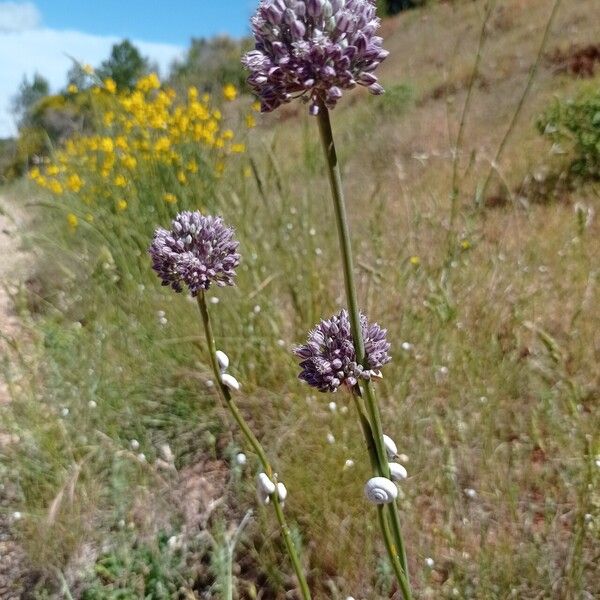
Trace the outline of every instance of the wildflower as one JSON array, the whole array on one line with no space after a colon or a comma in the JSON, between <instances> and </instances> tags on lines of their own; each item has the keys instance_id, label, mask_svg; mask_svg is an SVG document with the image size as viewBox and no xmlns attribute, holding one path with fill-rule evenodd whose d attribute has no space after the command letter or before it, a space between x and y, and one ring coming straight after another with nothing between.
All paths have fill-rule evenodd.
<instances>
[{"instance_id":1,"label":"wildflower","mask_svg":"<svg viewBox=\"0 0 600 600\"><path fill-rule=\"evenodd\" d=\"M231 147L231 152L234 153L244 153L246 149L245 144L241 143L236 143L238 144L233 144Z\"/></svg>"},{"instance_id":2,"label":"wildflower","mask_svg":"<svg viewBox=\"0 0 600 600\"><path fill-rule=\"evenodd\" d=\"M245 116L246 127L249 129L256 127L256 119L253 114L249 114Z\"/></svg>"},{"instance_id":3,"label":"wildflower","mask_svg":"<svg viewBox=\"0 0 600 600\"><path fill-rule=\"evenodd\" d=\"M126 200L122 199L119 199L116 206L118 212L121 212L127 209L128 204Z\"/></svg>"},{"instance_id":4,"label":"wildflower","mask_svg":"<svg viewBox=\"0 0 600 600\"><path fill-rule=\"evenodd\" d=\"M434 561L431 557L427 557L426 559L425 557L425 563L428 568L433 568L435 563Z\"/></svg>"},{"instance_id":5,"label":"wildflower","mask_svg":"<svg viewBox=\"0 0 600 600\"><path fill-rule=\"evenodd\" d=\"M330 432L328 432L326 438L328 444L333 445L335 442L335 436Z\"/></svg>"},{"instance_id":6,"label":"wildflower","mask_svg":"<svg viewBox=\"0 0 600 600\"><path fill-rule=\"evenodd\" d=\"M127 183L127 182L126 178L122 175L117 175L114 181L114 182L117 187L125 187Z\"/></svg>"},{"instance_id":7,"label":"wildflower","mask_svg":"<svg viewBox=\"0 0 600 600\"><path fill-rule=\"evenodd\" d=\"M373 0L261 0L251 24L255 40L255 49L244 56L243 64L250 72L248 82L260 98L262 112L269 112L299 96L308 96L311 114L317 115L321 101L334 108L344 89L351 89L358 84L366 86L372 94L381 94L383 90L373 72L389 53L382 48L382 38L375 35L380 23Z\"/></svg>"},{"instance_id":8,"label":"wildflower","mask_svg":"<svg viewBox=\"0 0 600 600\"><path fill-rule=\"evenodd\" d=\"M163 200L168 203L176 203L177 201L177 197L173 194L168 192L163 195Z\"/></svg>"},{"instance_id":9,"label":"wildflower","mask_svg":"<svg viewBox=\"0 0 600 600\"><path fill-rule=\"evenodd\" d=\"M410 257L410 264L416 267L420 265L421 264L421 260L420 257L419 257L415 255L415 256Z\"/></svg>"},{"instance_id":10,"label":"wildflower","mask_svg":"<svg viewBox=\"0 0 600 600\"><path fill-rule=\"evenodd\" d=\"M130 446L132 450L136 451L138 450L140 446L139 442L135 439L132 439L130 442Z\"/></svg>"},{"instance_id":11,"label":"wildflower","mask_svg":"<svg viewBox=\"0 0 600 600\"><path fill-rule=\"evenodd\" d=\"M466 239L463 239L460 244L462 249L462 250L466 251L472 248L472 245L470 241Z\"/></svg>"},{"instance_id":12,"label":"wildflower","mask_svg":"<svg viewBox=\"0 0 600 600\"><path fill-rule=\"evenodd\" d=\"M78 93L78 87L74 84L70 84L67 88L67 93L74 95Z\"/></svg>"},{"instance_id":13,"label":"wildflower","mask_svg":"<svg viewBox=\"0 0 600 600\"><path fill-rule=\"evenodd\" d=\"M199 212L183 211L173 220L171 230L157 229L149 251L153 262L153 267L165 286L169 285L178 292L182 290L183 284L187 285L192 295L196 296L201 290L207 290L213 282L219 286L234 285L235 270L239 264L240 256L236 251L239 244L233 237L233 230L225 225L220 217L204 216Z\"/></svg>"},{"instance_id":14,"label":"wildflower","mask_svg":"<svg viewBox=\"0 0 600 600\"><path fill-rule=\"evenodd\" d=\"M116 83L112 78L108 78L104 80L104 86L107 92L111 94L115 93L117 89Z\"/></svg>"},{"instance_id":15,"label":"wildflower","mask_svg":"<svg viewBox=\"0 0 600 600\"><path fill-rule=\"evenodd\" d=\"M80 191L83 185L83 182L79 175L74 173L69 175L66 182L66 187L71 191L77 193Z\"/></svg>"},{"instance_id":16,"label":"wildflower","mask_svg":"<svg viewBox=\"0 0 600 600\"><path fill-rule=\"evenodd\" d=\"M323 392L334 392L342 383L352 387L356 385L359 379L367 380L380 374L378 370L392 358L387 354L390 346L386 339L386 330L381 328L376 324L369 324L365 316L361 314L361 326L365 349L364 366L357 363L348 312L344 309L328 320L322 320L309 334L307 343L303 346L297 347L293 352L303 361L299 364L302 370L299 378Z\"/></svg>"},{"instance_id":17,"label":"wildflower","mask_svg":"<svg viewBox=\"0 0 600 600\"><path fill-rule=\"evenodd\" d=\"M235 100L238 94L236 87L232 84L226 84L223 89L223 94L224 98L228 101L232 101Z\"/></svg>"},{"instance_id":18,"label":"wildflower","mask_svg":"<svg viewBox=\"0 0 600 600\"><path fill-rule=\"evenodd\" d=\"M78 224L78 219L76 215L72 213L68 213L67 216L67 222L69 226L69 228L73 230L77 228Z\"/></svg>"}]
</instances>

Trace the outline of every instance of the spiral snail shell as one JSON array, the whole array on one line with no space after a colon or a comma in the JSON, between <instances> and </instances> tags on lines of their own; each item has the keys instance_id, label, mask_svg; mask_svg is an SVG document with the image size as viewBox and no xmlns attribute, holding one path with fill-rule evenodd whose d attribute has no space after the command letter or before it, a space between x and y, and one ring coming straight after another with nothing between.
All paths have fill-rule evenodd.
<instances>
[{"instance_id":1,"label":"spiral snail shell","mask_svg":"<svg viewBox=\"0 0 600 600\"><path fill-rule=\"evenodd\" d=\"M224 373L221 377L221 381L223 385L232 390L239 391L240 387L241 387L240 383L236 380L237 379L228 373Z\"/></svg>"},{"instance_id":2,"label":"spiral snail shell","mask_svg":"<svg viewBox=\"0 0 600 600\"><path fill-rule=\"evenodd\" d=\"M394 462L390 462L389 467L392 480L397 481L403 480L407 479L408 475L406 468L402 464Z\"/></svg>"},{"instance_id":3,"label":"spiral snail shell","mask_svg":"<svg viewBox=\"0 0 600 600\"><path fill-rule=\"evenodd\" d=\"M368 480L365 486L364 490L366 498L371 502L378 505L391 503L397 498L398 490L394 482L387 478L378 476Z\"/></svg>"},{"instance_id":4,"label":"spiral snail shell","mask_svg":"<svg viewBox=\"0 0 600 600\"><path fill-rule=\"evenodd\" d=\"M383 439L384 445L389 459L395 458L398 453L398 450L396 444L393 439L383 433Z\"/></svg>"},{"instance_id":5,"label":"spiral snail shell","mask_svg":"<svg viewBox=\"0 0 600 600\"><path fill-rule=\"evenodd\" d=\"M217 350L215 354L216 356L217 361L222 372L225 372L229 366L230 360L229 362L229 358L226 353L220 350Z\"/></svg>"}]
</instances>

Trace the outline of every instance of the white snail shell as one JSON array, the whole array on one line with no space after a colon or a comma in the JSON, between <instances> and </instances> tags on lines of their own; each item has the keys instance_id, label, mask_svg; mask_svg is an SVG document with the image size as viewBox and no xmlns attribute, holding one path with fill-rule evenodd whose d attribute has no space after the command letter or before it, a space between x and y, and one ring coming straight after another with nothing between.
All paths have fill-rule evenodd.
<instances>
[{"instance_id":1,"label":"white snail shell","mask_svg":"<svg viewBox=\"0 0 600 600\"><path fill-rule=\"evenodd\" d=\"M396 444L393 439L388 436L384 434L383 439L384 445L389 459L390 458L394 458L398 453L398 450Z\"/></svg>"},{"instance_id":2,"label":"white snail shell","mask_svg":"<svg viewBox=\"0 0 600 600\"><path fill-rule=\"evenodd\" d=\"M247 456L243 453L241 452L237 454L235 459L237 464L240 466L242 466L246 465L247 461Z\"/></svg>"},{"instance_id":3,"label":"white snail shell","mask_svg":"<svg viewBox=\"0 0 600 600\"><path fill-rule=\"evenodd\" d=\"M257 484L259 492L269 495L273 494L276 490L276 486L264 472L260 472L257 478Z\"/></svg>"},{"instance_id":4,"label":"white snail shell","mask_svg":"<svg viewBox=\"0 0 600 600\"><path fill-rule=\"evenodd\" d=\"M226 371L229 366L230 362L228 356L223 351L219 350L217 350L215 354L219 365L222 372Z\"/></svg>"},{"instance_id":5,"label":"white snail shell","mask_svg":"<svg viewBox=\"0 0 600 600\"><path fill-rule=\"evenodd\" d=\"M389 464L390 472L392 480L397 481L403 480L407 479L408 475L406 468L400 463L393 462Z\"/></svg>"},{"instance_id":6,"label":"white snail shell","mask_svg":"<svg viewBox=\"0 0 600 600\"><path fill-rule=\"evenodd\" d=\"M281 482L280 482L278 483L277 484L277 491L279 499L282 503L286 500L288 494L286 486Z\"/></svg>"},{"instance_id":7,"label":"white snail shell","mask_svg":"<svg viewBox=\"0 0 600 600\"><path fill-rule=\"evenodd\" d=\"M366 498L371 502L378 505L391 503L398 497L398 490L394 482L384 477L377 476L370 479L366 484L364 490Z\"/></svg>"},{"instance_id":8,"label":"white snail shell","mask_svg":"<svg viewBox=\"0 0 600 600\"><path fill-rule=\"evenodd\" d=\"M237 379L228 373L224 373L221 377L221 381L223 385L232 390L239 391L241 386Z\"/></svg>"}]
</instances>

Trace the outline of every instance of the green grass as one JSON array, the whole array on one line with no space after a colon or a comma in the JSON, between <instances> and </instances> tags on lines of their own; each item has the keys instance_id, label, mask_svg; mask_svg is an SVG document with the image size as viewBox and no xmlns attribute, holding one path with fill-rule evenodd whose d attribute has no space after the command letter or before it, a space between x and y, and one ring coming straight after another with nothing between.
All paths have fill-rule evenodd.
<instances>
[{"instance_id":1,"label":"green grass","mask_svg":"<svg viewBox=\"0 0 600 600\"><path fill-rule=\"evenodd\" d=\"M446 260L451 162L447 134L447 100L430 100L427 81L441 84L439 72L424 51L421 66L397 58L384 73L398 97L349 102L333 114L348 190L361 301L366 313L388 329L394 358L378 388L385 428L408 457L400 504L412 575L418 598L591 598L600 591L597 562L600 515L598 332L598 219L583 229L570 203L598 204L598 184L588 182L563 202L477 211L473 206L476 185L488 174L485 147L501 137L519 87L527 73L517 69L489 91L477 89L467 131L456 239L467 242ZM37 260L33 281L14 296L27 330L7 364L14 400L1 414L22 441L2 451L0 466L19 485L20 535L34 563L48 572L39 594L59 594L55 574L61 571L75 598L189 597L192 589L217 598L225 541L250 506L256 511L236 550L235 580L241 598L282 598L294 583L271 514L255 504L252 479L259 466L251 456L245 472L232 463L240 441L213 391L195 304L160 287L144 255L132 256L127 270L89 236L74 237L50 209L41 208L24 238ZM278 117L266 116L250 150L260 179L226 178L206 208L220 212L236 229L243 257L237 288L213 292L220 302L211 306L218 346L231 356L231 372L244 384L239 405L260 435L291 495L285 507L303 549L315 598L388 598L392 577L381 547L374 514L361 495L370 470L350 398L315 394L296 380L298 368L290 352L314 323L339 309L343 288L333 220L315 124L305 114L272 126ZM509 189L545 162L547 149L528 116L540 111L557 86L572 90L578 83L543 72L500 169ZM504 52L496 60L510 64L516 38L529 50L525 16L513 6L514 25L489 41ZM398 51L421 31L413 13L395 23L388 45ZM460 14L438 5L428 12L433 33L450 18L469 17L474 37L478 15L469 3ZM161 466L163 444L172 449L175 469ZM458 81L464 81L462 53L455 64ZM183 540L183 549L168 549L171 536ZM533 10L545 15L549 4L537 1ZM461 88L452 102L465 97Z\"/></svg>"}]
</instances>

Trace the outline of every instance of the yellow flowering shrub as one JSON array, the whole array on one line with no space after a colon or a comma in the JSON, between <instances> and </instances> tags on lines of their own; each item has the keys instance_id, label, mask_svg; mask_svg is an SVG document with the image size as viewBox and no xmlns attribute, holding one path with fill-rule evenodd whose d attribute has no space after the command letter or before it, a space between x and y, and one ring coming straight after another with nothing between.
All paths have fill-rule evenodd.
<instances>
[{"instance_id":1,"label":"yellow flowering shrub","mask_svg":"<svg viewBox=\"0 0 600 600\"><path fill-rule=\"evenodd\" d=\"M225 127L222 113L209 96L192 87L181 97L173 90L162 85L156 74L150 74L139 81L133 91L119 92L113 79L107 79L90 90L78 92L76 88L68 89L68 94L86 94L92 105L93 122L87 131L73 136L54 152L50 160L30 171L29 176L39 186L51 192L63 209L69 229L76 230L89 222L94 228L113 232L118 229L140 244L145 238L137 233L146 232L158 222L164 222L177 211L185 209L211 208L216 182L223 177L232 161L239 162L237 156L244 153L246 148L230 127ZM236 99L238 92L234 86L225 86L222 96L227 100ZM246 127L254 126L254 117L245 116Z\"/></svg>"}]
</instances>

